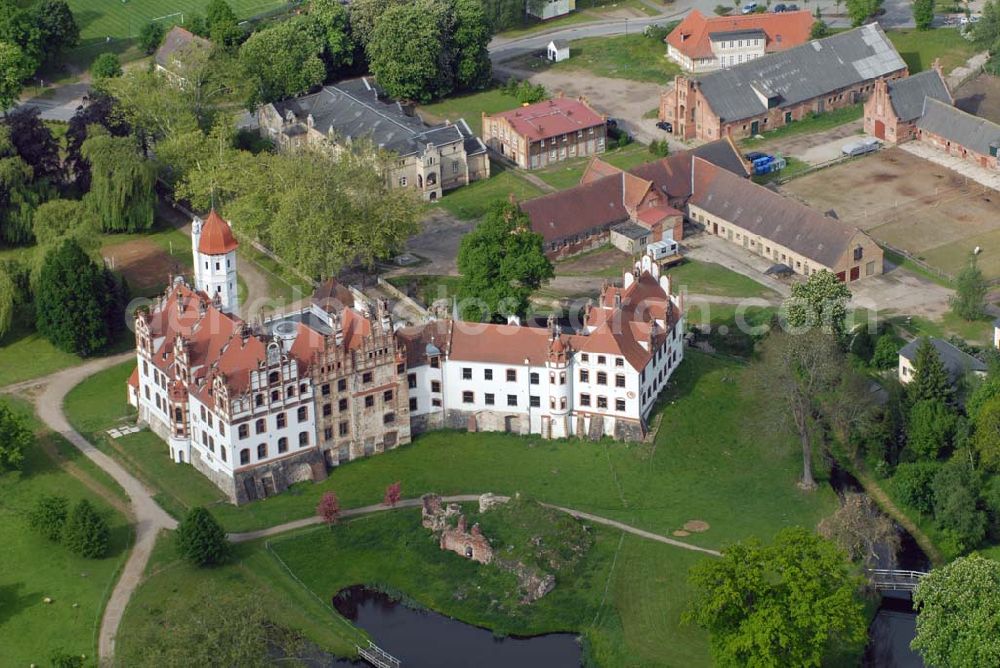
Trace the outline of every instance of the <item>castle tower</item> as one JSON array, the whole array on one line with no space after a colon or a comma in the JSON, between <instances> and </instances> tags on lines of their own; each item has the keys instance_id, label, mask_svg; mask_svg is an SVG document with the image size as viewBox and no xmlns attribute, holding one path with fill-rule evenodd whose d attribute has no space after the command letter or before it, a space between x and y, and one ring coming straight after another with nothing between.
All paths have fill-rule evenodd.
<instances>
[{"instance_id":1,"label":"castle tower","mask_svg":"<svg viewBox=\"0 0 1000 668\"><path fill-rule=\"evenodd\" d=\"M212 209L205 220L195 217L192 223L192 241L195 276L195 289L206 292L211 298L218 296L223 311L230 313L237 313L239 308L237 289L237 266L236 251L238 243L229 224Z\"/></svg>"}]
</instances>

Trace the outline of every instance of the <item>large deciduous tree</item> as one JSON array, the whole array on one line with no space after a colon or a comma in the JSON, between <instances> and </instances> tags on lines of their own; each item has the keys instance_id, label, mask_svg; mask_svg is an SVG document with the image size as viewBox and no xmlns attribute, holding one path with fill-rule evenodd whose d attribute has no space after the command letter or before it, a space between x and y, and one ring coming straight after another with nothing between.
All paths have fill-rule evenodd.
<instances>
[{"instance_id":1,"label":"large deciduous tree","mask_svg":"<svg viewBox=\"0 0 1000 668\"><path fill-rule=\"evenodd\" d=\"M516 203L505 200L497 200L492 204L475 229L462 238L457 263L461 278L459 293L463 318L472 321L492 320L504 323L509 315L524 316L528 308L530 295L554 275L552 264L545 255L542 236L532 231L529 218Z\"/></svg>"},{"instance_id":2,"label":"large deciduous tree","mask_svg":"<svg viewBox=\"0 0 1000 668\"><path fill-rule=\"evenodd\" d=\"M935 569L922 579L912 597L918 611L916 635L910 645L921 654L927 664L937 666L1000 666L1000 563L973 553L943 567Z\"/></svg>"},{"instance_id":3,"label":"large deciduous tree","mask_svg":"<svg viewBox=\"0 0 1000 668\"><path fill-rule=\"evenodd\" d=\"M238 18L229 4L224 0L210 0L205 10L205 20L209 37L212 42L225 48L231 48L238 44L243 35L243 31L238 24Z\"/></svg>"},{"instance_id":4,"label":"large deciduous tree","mask_svg":"<svg viewBox=\"0 0 1000 668\"><path fill-rule=\"evenodd\" d=\"M454 26L452 37L452 47L454 52L455 84L458 89L467 90L481 89L490 83L492 72L492 65L487 48L492 35L487 22L481 0L453 0Z\"/></svg>"},{"instance_id":5,"label":"large deciduous tree","mask_svg":"<svg viewBox=\"0 0 1000 668\"><path fill-rule=\"evenodd\" d=\"M11 139L11 127L0 124L0 245L21 245L29 243L32 239L32 219L33 213L47 191L45 184L36 180L34 169L19 156Z\"/></svg>"},{"instance_id":6,"label":"large deciduous tree","mask_svg":"<svg viewBox=\"0 0 1000 668\"><path fill-rule=\"evenodd\" d=\"M928 30L933 27L934 11L934 0L914 0L912 8L915 24L918 30Z\"/></svg>"},{"instance_id":7,"label":"large deciduous tree","mask_svg":"<svg viewBox=\"0 0 1000 668\"><path fill-rule=\"evenodd\" d=\"M336 0L311 0L309 4L309 17L314 20L322 32L324 46L323 51L323 58L326 64L328 77L334 77L343 68L353 63L355 46L352 37L349 14L344 4Z\"/></svg>"},{"instance_id":8,"label":"large deciduous tree","mask_svg":"<svg viewBox=\"0 0 1000 668\"><path fill-rule=\"evenodd\" d=\"M315 21L305 15L277 24L253 34L240 48L239 56L247 71L254 79L254 90L251 97L251 104L266 103L298 94L322 83L326 75L326 67L322 57L325 45L324 38Z\"/></svg>"},{"instance_id":9,"label":"large deciduous tree","mask_svg":"<svg viewBox=\"0 0 1000 668\"><path fill-rule=\"evenodd\" d=\"M88 138L81 147L81 153L90 165L91 187L84 200L97 216L105 232L137 232L149 229L153 224L155 201L154 187L156 175L154 165L137 150L134 140L128 137L115 137L102 132Z\"/></svg>"},{"instance_id":10,"label":"large deciduous tree","mask_svg":"<svg viewBox=\"0 0 1000 668\"><path fill-rule=\"evenodd\" d=\"M92 77L96 81L113 78L120 77L123 72L120 60L117 54L107 52L99 55L93 62L90 69Z\"/></svg>"},{"instance_id":11,"label":"large deciduous tree","mask_svg":"<svg viewBox=\"0 0 1000 668\"><path fill-rule=\"evenodd\" d=\"M981 474L973 469L967 457L959 453L950 460L936 473L932 485L934 518L936 523L946 537L946 541L955 552L965 552L977 546L985 536L988 522L986 512L979 508L979 498L982 487Z\"/></svg>"},{"instance_id":12,"label":"large deciduous tree","mask_svg":"<svg viewBox=\"0 0 1000 668\"><path fill-rule=\"evenodd\" d=\"M947 371L936 349L929 338L925 337L920 340L913 365L914 369L913 378L907 387L910 400L914 403L925 400L948 402L953 398L954 390Z\"/></svg>"},{"instance_id":13,"label":"large deciduous tree","mask_svg":"<svg viewBox=\"0 0 1000 668\"><path fill-rule=\"evenodd\" d=\"M137 40L142 51L148 55L152 55L159 47L165 35L166 30L162 23L153 21L143 25L139 32Z\"/></svg>"},{"instance_id":14,"label":"large deciduous tree","mask_svg":"<svg viewBox=\"0 0 1000 668\"><path fill-rule=\"evenodd\" d=\"M4 41L0 37L0 108L6 115L6 110L10 108L18 98L23 88L23 81L32 71L30 64L20 46L8 41Z\"/></svg>"},{"instance_id":15,"label":"large deciduous tree","mask_svg":"<svg viewBox=\"0 0 1000 668\"><path fill-rule=\"evenodd\" d=\"M958 316L968 321L976 320L983 317L985 310L986 295L988 291L988 285L977 263L975 255L971 255L966 265L959 274L956 281L956 291L950 300L951 310Z\"/></svg>"},{"instance_id":16,"label":"large deciduous tree","mask_svg":"<svg viewBox=\"0 0 1000 668\"><path fill-rule=\"evenodd\" d=\"M353 0L349 5L349 16L352 35L359 46L366 49L373 36L377 24L382 16L390 7L404 3L404 0Z\"/></svg>"},{"instance_id":17,"label":"large deciduous tree","mask_svg":"<svg viewBox=\"0 0 1000 668\"><path fill-rule=\"evenodd\" d=\"M100 126L113 136L125 136L131 133L132 129L125 120L116 99L107 94L96 90L91 93L87 102L71 117L66 134L66 153L65 164L67 181L80 196L90 190L91 174L89 164L82 154L82 146L89 136L91 126Z\"/></svg>"},{"instance_id":18,"label":"large deciduous tree","mask_svg":"<svg viewBox=\"0 0 1000 668\"><path fill-rule=\"evenodd\" d=\"M4 265L0 265L0 342L10 329L13 321L14 308L17 302L16 297L16 286L7 269Z\"/></svg>"},{"instance_id":19,"label":"large deciduous tree","mask_svg":"<svg viewBox=\"0 0 1000 668\"><path fill-rule=\"evenodd\" d=\"M32 167L35 179L46 178L54 183L60 181L63 175L59 152L59 143L40 117L40 110L36 107L21 106L11 111L5 121L10 128L10 138L16 152L26 163Z\"/></svg>"},{"instance_id":20,"label":"large deciduous tree","mask_svg":"<svg viewBox=\"0 0 1000 668\"><path fill-rule=\"evenodd\" d=\"M869 568L880 562L880 557L887 558L893 563L899 547L900 539L892 521L881 512L876 504L866 494L851 492L845 494L841 506L831 515L820 522L818 526L818 533L837 544L852 560Z\"/></svg>"},{"instance_id":21,"label":"large deciduous tree","mask_svg":"<svg viewBox=\"0 0 1000 668\"><path fill-rule=\"evenodd\" d=\"M789 324L798 329L804 329L818 327L836 334L838 339L843 336L847 311L846 307L851 295L849 289L831 272L823 270L811 275L806 282L793 285L790 296L784 304Z\"/></svg>"},{"instance_id":22,"label":"large deciduous tree","mask_svg":"<svg viewBox=\"0 0 1000 668\"><path fill-rule=\"evenodd\" d=\"M1000 395L987 400L977 410L975 417L975 434L973 438L973 443L983 466L992 471L1000 472Z\"/></svg>"},{"instance_id":23,"label":"large deciduous tree","mask_svg":"<svg viewBox=\"0 0 1000 668\"><path fill-rule=\"evenodd\" d=\"M22 466L25 450L32 444L34 437L24 416L16 413L4 403L0 401L0 471L19 470Z\"/></svg>"},{"instance_id":24,"label":"large deciduous tree","mask_svg":"<svg viewBox=\"0 0 1000 668\"><path fill-rule=\"evenodd\" d=\"M444 30L444 4L433 0L422 1L388 7L378 20L366 48L370 69L378 84L391 96L398 99L426 102L449 93L453 87L453 74L447 51L448 34Z\"/></svg>"},{"instance_id":25,"label":"large deciduous tree","mask_svg":"<svg viewBox=\"0 0 1000 668\"><path fill-rule=\"evenodd\" d=\"M56 60L68 49L74 47L79 43L80 31L72 12L65 0L42 0L32 7L32 14L40 32L44 51L43 59L50 63Z\"/></svg>"},{"instance_id":26,"label":"large deciduous tree","mask_svg":"<svg viewBox=\"0 0 1000 668\"><path fill-rule=\"evenodd\" d=\"M799 484L804 489L815 489L816 485L812 471L813 445L818 427L817 418L822 414L824 398L841 382L846 363L834 337L818 329L812 329L797 335L784 332L774 332L764 340L759 359L751 368L749 390L762 398L766 423L789 430L799 438L803 459L803 474Z\"/></svg>"},{"instance_id":27,"label":"large deciduous tree","mask_svg":"<svg viewBox=\"0 0 1000 668\"><path fill-rule=\"evenodd\" d=\"M178 554L192 564L198 566L206 566L219 565L225 561L229 553L229 545L224 530L206 508L200 506L191 509L180 523L177 530L177 546Z\"/></svg>"},{"instance_id":28,"label":"large deciduous tree","mask_svg":"<svg viewBox=\"0 0 1000 668\"><path fill-rule=\"evenodd\" d=\"M907 448L917 460L936 460L942 451L953 445L958 418L949 406L940 400L926 399L915 402L910 409L907 430Z\"/></svg>"},{"instance_id":29,"label":"large deciduous tree","mask_svg":"<svg viewBox=\"0 0 1000 668\"><path fill-rule=\"evenodd\" d=\"M859 645L865 637L865 621L858 595L861 580L852 573L846 557L833 543L801 528L789 528L780 532L771 545L763 545L753 538L735 544L725 550L721 559L703 561L691 569L690 581L695 591L694 601L684 617L710 633L710 643L716 664L723 666L820 666L830 650L847 644Z\"/></svg>"},{"instance_id":30,"label":"large deciduous tree","mask_svg":"<svg viewBox=\"0 0 1000 668\"><path fill-rule=\"evenodd\" d=\"M878 12L884 0L846 0L846 5L849 18L851 19L852 25L856 27L861 25Z\"/></svg>"}]
</instances>

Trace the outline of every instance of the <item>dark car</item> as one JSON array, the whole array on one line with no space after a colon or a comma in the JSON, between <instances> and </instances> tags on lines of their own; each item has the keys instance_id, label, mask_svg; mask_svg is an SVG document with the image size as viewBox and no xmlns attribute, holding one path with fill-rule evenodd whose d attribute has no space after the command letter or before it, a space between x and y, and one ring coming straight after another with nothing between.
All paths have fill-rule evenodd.
<instances>
[{"instance_id":1,"label":"dark car","mask_svg":"<svg viewBox=\"0 0 1000 668\"><path fill-rule=\"evenodd\" d=\"M607 118L606 123L607 127L613 129L618 127L618 122L616 119L612 118Z\"/></svg>"},{"instance_id":2,"label":"dark car","mask_svg":"<svg viewBox=\"0 0 1000 668\"><path fill-rule=\"evenodd\" d=\"M760 152L749 152L744 156L747 161L752 163L752 162L761 158L768 157L767 154Z\"/></svg>"},{"instance_id":3,"label":"dark car","mask_svg":"<svg viewBox=\"0 0 1000 668\"><path fill-rule=\"evenodd\" d=\"M779 4L774 5L772 9L773 12L778 13L784 12L787 10L787 6L783 3L779 3Z\"/></svg>"},{"instance_id":4,"label":"dark car","mask_svg":"<svg viewBox=\"0 0 1000 668\"><path fill-rule=\"evenodd\" d=\"M790 12L799 10L799 7L795 4L789 4L785 6L785 10L784 11Z\"/></svg>"},{"instance_id":5,"label":"dark car","mask_svg":"<svg viewBox=\"0 0 1000 668\"><path fill-rule=\"evenodd\" d=\"M672 128L672 123L664 121L660 121L656 123L656 127L669 133L672 133L673 129Z\"/></svg>"}]
</instances>

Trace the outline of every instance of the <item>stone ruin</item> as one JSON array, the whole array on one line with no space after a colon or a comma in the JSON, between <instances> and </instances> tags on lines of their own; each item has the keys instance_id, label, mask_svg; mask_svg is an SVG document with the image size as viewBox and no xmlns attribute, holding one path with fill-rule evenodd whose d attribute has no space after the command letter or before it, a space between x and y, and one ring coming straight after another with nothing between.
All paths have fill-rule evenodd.
<instances>
[{"instance_id":1,"label":"stone ruin","mask_svg":"<svg viewBox=\"0 0 1000 668\"><path fill-rule=\"evenodd\" d=\"M490 564L493 560L493 550L488 539L481 533L478 523L467 529L466 520L458 505L453 503L443 507L440 495L426 494L422 498L422 525L439 535L439 545L442 550L448 550L482 564ZM453 527L450 519L457 518Z\"/></svg>"}]
</instances>

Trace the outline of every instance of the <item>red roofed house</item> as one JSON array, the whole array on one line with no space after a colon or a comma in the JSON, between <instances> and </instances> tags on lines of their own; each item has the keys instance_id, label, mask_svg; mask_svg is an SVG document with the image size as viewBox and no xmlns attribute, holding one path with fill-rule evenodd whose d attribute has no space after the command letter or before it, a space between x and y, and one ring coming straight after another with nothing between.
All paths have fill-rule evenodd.
<instances>
[{"instance_id":1,"label":"red roofed house","mask_svg":"<svg viewBox=\"0 0 1000 668\"><path fill-rule=\"evenodd\" d=\"M492 115L482 114L482 138L489 148L512 161L523 169L536 169L568 159L599 154L606 150L606 116L597 112L589 106L584 98L574 99L559 97Z\"/></svg>"},{"instance_id":2,"label":"red roofed house","mask_svg":"<svg viewBox=\"0 0 1000 668\"><path fill-rule=\"evenodd\" d=\"M810 39L810 32L814 19L810 11L802 11L707 17L694 8L665 39L668 45L667 56L688 72L697 73L706 72L751 61L768 53L779 51L804 43Z\"/></svg>"}]
</instances>

